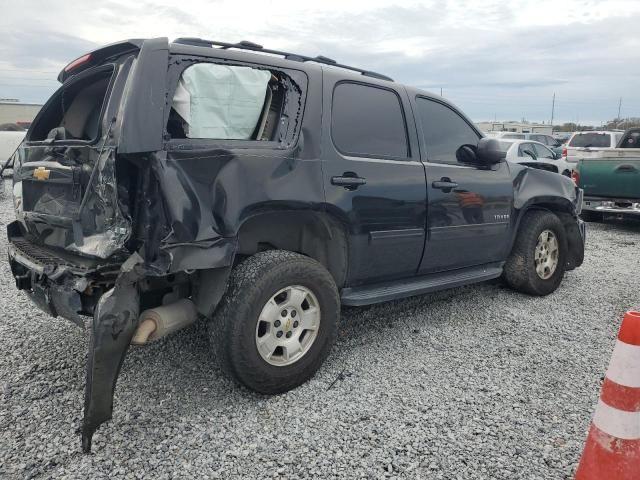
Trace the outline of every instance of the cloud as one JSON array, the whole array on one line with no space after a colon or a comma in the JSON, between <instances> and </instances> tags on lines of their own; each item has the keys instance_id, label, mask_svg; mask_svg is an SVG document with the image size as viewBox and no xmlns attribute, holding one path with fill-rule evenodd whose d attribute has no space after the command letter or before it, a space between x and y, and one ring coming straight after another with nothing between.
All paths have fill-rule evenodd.
<instances>
[{"instance_id":1,"label":"cloud","mask_svg":"<svg viewBox=\"0 0 640 480\"><path fill-rule=\"evenodd\" d=\"M527 117L532 120L549 119L552 94L556 92L556 118L601 121L616 115L618 98L623 97L623 114L640 116L640 100L635 100L640 66L635 60L640 43L636 30L640 15L640 2L629 0L549 0L504 2L495 0L471 0L455 2L401 0L326 0L317 4L252 2L194 0L182 3L169 0L130 2L123 0L86 1L73 6L59 1L53 14L48 1L30 0L3 8L6 24L15 26L6 31L0 53L0 97L20 95L24 100L44 100L52 92L54 75L41 72L56 71L73 58L100 45L125 38L163 36L197 36L228 41L249 40L271 47L291 50L310 55L324 54L341 62L384 73L403 83L442 92L475 119Z\"/></svg>"}]
</instances>

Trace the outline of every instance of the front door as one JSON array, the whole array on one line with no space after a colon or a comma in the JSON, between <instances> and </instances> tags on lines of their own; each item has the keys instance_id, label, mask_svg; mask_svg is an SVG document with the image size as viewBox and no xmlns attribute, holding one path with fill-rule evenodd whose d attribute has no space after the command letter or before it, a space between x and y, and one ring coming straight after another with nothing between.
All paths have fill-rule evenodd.
<instances>
[{"instance_id":1,"label":"front door","mask_svg":"<svg viewBox=\"0 0 640 480\"><path fill-rule=\"evenodd\" d=\"M426 202L425 171L420 160L415 129L407 96L404 90L386 82L379 82L372 79L367 82L341 81L331 70L324 71L323 141L323 171L327 209L342 220L349 230L349 259L348 284L353 285L413 275L417 270L424 247Z\"/></svg>"},{"instance_id":2,"label":"front door","mask_svg":"<svg viewBox=\"0 0 640 480\"><path fill-rule=\"evenodd\" d=\"M424 273L436 272L474 266L504 260L508 246L510 217L513 200L511 179L507 162L500 163L490 168L460 162L457 153L459 147L466 144L477 145L480 135L470 122L454 109L436 99L418 96L415 100L415 110L421 136L422 158L426 167L428 200L427 242L419 270Z\"/></svg>"}]
</instances>

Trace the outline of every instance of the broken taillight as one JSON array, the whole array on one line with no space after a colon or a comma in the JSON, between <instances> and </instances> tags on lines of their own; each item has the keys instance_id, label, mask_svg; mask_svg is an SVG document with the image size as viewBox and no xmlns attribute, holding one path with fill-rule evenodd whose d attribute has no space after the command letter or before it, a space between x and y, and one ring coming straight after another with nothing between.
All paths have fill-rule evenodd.
<instances>
[{"instance_id":1,"label":"broken taillight","mask_svg":"<svg viewBox=\"0 0 640 480\"><path fill-rule=\"evenodd\" d=\"M65 72L68 72L76 68L81 65L85 64L91 60L91 55L92 54L88 53L76 59L67 65L64 69Z\"/></svg>"},{"instance_id":2,"label":"broken taillight","mask_svg":"<svg viewBox=\"0 0 640 480\"><path fill-rule=\"evenodd\" d=\"M579 186L580 176L578 171L577 170L573 170L571 174L571 177L574 182L576 186Z\"/></svg>"}]
</instances>

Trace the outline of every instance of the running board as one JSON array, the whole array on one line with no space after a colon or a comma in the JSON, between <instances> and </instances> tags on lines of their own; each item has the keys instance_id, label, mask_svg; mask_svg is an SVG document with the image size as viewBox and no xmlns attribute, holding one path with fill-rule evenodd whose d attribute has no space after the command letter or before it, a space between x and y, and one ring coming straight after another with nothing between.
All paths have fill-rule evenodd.
<instances>
[{"instance_id":1,"label":"running board","mask_svg":"<svg viewBox=\"0 0 640 480\"><path fill-rule=\"evenodd\" d=\"M432 292L464 285L481 282L499 277L502 273L502 266L498 264L490 264L485 266L461 269L450 272L437 273L424 276L379 283L360 287L344 288L341 293L341 303L346 306L359 306L373 304Z\"/></svg>"}]
</instances>

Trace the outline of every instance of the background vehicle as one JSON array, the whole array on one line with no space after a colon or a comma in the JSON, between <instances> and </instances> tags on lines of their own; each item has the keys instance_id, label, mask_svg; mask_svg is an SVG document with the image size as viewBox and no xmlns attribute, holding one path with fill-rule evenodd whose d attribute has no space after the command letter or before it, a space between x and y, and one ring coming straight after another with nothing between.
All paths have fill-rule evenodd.
<instances>
[{"instance_id":1,"label":"background vehicle","mask_svg":"<svg viewBox=\"0 0 640 480\"><path fill-rule=\"evenodd\" d=\"M500 149L506 153L506 160L512 162L521 164L537 168L541 168L570 177L572 172L573 166L565 161L560 155L554 152L545 145L538 142L522 140L513 140L499 139Z\"/></svg>"},{"instance_id":2,"label":"background vehicle","mask_svg":"<svg viewBox=\"0 0 640 480\"><path fill-rule=\"evenodd\" d=\"M600 219L605 215L614 215L619 218L640 218L640 129L636 128L626 131L620 140L617 148L593 152L599 156L578 161L574 177L577 185L584 189L583 212L583 217L590 219Z\"/></svg>"},{"instance_id":3,"label":"background vehicle","mask_svg":"<svg viewBox=\"0 0 640 480\"><path fill-rule=\"evenodd\" d=\"M98 49L69 64L59 75L62 86L43 107L18 152L14 172L14 200L17 220L8 226L10 265L17 284L45 311L82 324L92 315L87 371L82 447L88 452L95 429L111 417L114 385L130 342L145 343L194 322L198 316L208 319L210 341L224 371L250 389L269 395L289 390L308 380L326 359L337 333L341 305L365 305L501 277L516 290L535 295L550 295L559 285L566 271L582 265L584 250L584 225L577 217L580 193L570 179L507 162L495 139L485 139L469 119L441 97L395 83L387 77L327 59L265 49L248 41L235 44L196 39L128 40Z\"/></svg>"},{"instance_id":4,"label":"background vehicle","mask_svg":"<svg viewBox=\"0 0 640 480\"><path fill-rule=\"evenodd\" d=\"M557 132L552 135L555 140L562 146L568 142L572 134L571 132Z\"/></svg>"},{"instance_id":5,"label":"background vehicle","mask_svg":"<svg viewBox=\"0 0 640 480\"><path fill-rule=\"evenodd\" d=\"M498 132L490 132L486 135L500 139L530 140L540 143L546 146L554 152L561 156L562 153L562 147L563 143L559 140L550 135L535 133Z\"/></svg>"},{"instance_id":6,"label":"background vehicle","mask_svg":"<svg viewBox=\"0 0 640 480\"><path fill-rule=\"evenodd\" d=\"M622 136L622 131L586 131L582 132L575 132L568 141L562 152L562 156L570 163L577 163L580 159L593 158L597 158L601 150L615 148Z\"/></svg>"},{"instance_id":7,"label":"background vehicle","mask_svg":"<svg viewBox=\"0 0 640 480\"><path fill-rule=\"evenodd\" d=\"M0 167L11 157L24 138L26 134L26 129L21 131L0 131Z\"/></svg>"}]
</instances>

